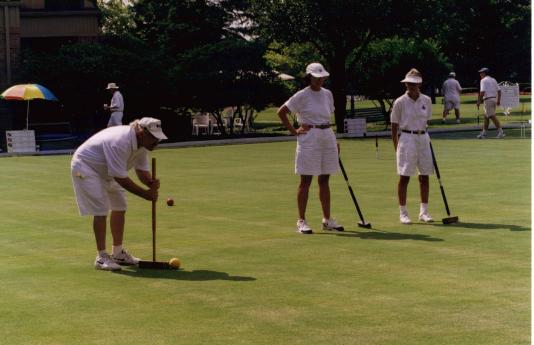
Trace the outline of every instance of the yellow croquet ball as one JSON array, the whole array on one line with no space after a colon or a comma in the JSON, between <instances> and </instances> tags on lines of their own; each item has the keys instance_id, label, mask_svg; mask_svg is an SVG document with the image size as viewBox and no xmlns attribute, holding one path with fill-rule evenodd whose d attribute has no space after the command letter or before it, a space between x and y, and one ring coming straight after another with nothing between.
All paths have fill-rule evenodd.
<instances>
[{"instance_id":1,"label":"yellow croquet ball","mask_svg":"<svg viewBox=\"0 0 534 345\"><path fill-rule=\"evenodd\" d=\"M169 263L170 267L177 269L180 268L181 264L181 261L177 258L173 258L169 260Z\"/></svg>"}]
</instances>

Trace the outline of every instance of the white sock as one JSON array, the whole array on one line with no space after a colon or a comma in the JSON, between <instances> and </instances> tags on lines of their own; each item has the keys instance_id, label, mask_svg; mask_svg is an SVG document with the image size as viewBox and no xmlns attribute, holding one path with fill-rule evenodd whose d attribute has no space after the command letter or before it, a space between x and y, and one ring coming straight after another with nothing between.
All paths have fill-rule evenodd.
<instances>
[{"instance_id":1,"label":"white sock","mask_svg":"<svg viewBox=\"0 0 534 345\"><path fill-rule=\"evenodd\" d=\"M407 215L408 213L405 205L403 206L399 206L400 211L400 215Z\"/></svg>"},{"instance_id":2,"label":"white sock","mask_svg":"<svg viewBox=\"0 0 534 345\"><path fill-rule=\"evenodd\" d=\"M102 256L102 255L107 253L105 249L103 250L98 251L98 256Z\"/></svg>"},{"instance_id":3,"label":"white sock","mask_svg":"<svg viewBox=\"0 0 534 345\"><path fill-rule=\"evenodd\" d=\"M428 203L421 203L420 206L420 214L423 214L427 212L428 210Z\"/></svg>"},{"instance_id":4,"label":"white sock","mask_svg":"<svg viewBox=\"0 0 534 345\"><path fill-rule=\"evenodd\" d=\"M123 249L122 245L118 245L120 246L112 246L112 253L113 255L117 255L121 253Z\"/></svg>"}]
</instances>

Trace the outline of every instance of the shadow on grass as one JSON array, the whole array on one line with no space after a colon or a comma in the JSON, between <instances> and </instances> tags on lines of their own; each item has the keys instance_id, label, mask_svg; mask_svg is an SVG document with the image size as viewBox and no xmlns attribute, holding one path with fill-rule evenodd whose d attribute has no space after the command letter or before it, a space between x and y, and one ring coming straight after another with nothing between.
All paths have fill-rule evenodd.
<instances>
[{"instance_id":1,"label":"shadow on grass","mask_svg":"<svg viewBox=\"0 0 534 345\"><path fill-rule=\"evenodd\" d=\"M207 270L194 270L192 271L164 269L144 269L136 267L130 267L113 273L134 277L145 278L167 279L171 279L191 281L204 281L217 280L240 281L254 281L257 279L253 277L235 276L231 276L227 273Z\"/></svg>"},{"instance_id":2,"label":"shadow on grass","mask_svg":"<svg viewBox=\"0 0 534 345\"><path fill-rule=\"evenodd\" d=\"M443 239L439 238L432 237L428 235L420 234L409 234L392 232L380 231L373 231L366 232L352 231L346 231L339 233L333 233L329 232L317 233L320 235L332 235L344 237L350 237L363 239L370 240L415 240L422 241L437 242L444 241Z\"/></svg>"},{"instance_id":3,"label":"shadow on grass","mask_svg":"<svg viewBox=\"0 0 534 345\"><path fill-rule=\"evenodd\" d=\"M488 230L503 229L507 229L511 231L531 231L531 228L523 226L510 224L498 224L478 223L474 223L458 222L460 223L448 224L434 223L434 226L444 227L466 228L471 229Z\"/></svg>"}]
</instances>

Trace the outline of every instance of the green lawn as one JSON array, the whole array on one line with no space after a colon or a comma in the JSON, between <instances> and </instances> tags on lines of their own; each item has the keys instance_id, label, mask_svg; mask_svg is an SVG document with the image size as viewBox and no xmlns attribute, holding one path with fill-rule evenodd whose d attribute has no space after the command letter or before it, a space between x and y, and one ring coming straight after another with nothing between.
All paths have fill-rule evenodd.
<instances>
[{"instance_id":1,"label":"green lawn","mask_svg":"<svg viewBox=\"0 0 534 345\"><path fill-rule=\"evenodd\" d=\"M454 111L449 111L448 121L445 125L441 123L443 108L442 97L437 97L436 102L432 108L432 119L429 123L430 128L442 127L451 128L476 125L482 125L483 115L483 105L477 111L476 104L477 95L466 95L462 97L460 108L460 112L462 120L461 124L456 124L455 120ZM271 133L273 132L283 134L288 131L282 126L278 117L276 114L277 108L273 107L260 112L257 117L255 123L255 128L260 132ZM507 123L527 121L531 118L531 95L524 95L520 97L521 108L513 109L510 116L503 115L502 109L498 108L498 118L503 123ZM366 99L366 101L356 102L356 109L378 107L378 103ZM368 131L382 131L385 127L385 123L372 123L368 124ZM347 101L347 108L351 104ZM334 117L331 121L334 122Z\"/></svg>"},{"instance_id":2,"label":"green lawn","mask_svg":"<svg viewBox=\"0 0 534 345\"><path fill-rule=\"evenodd\" d=\"M0 228L0 331L2 344L173 344L422 344L516 345L530 343L531 307L531 205L531 141L517 138L517 131L508 131L507 139L476 141L461 134L434 136L434 148L453 215L460 216L461 224L446 226L440 223L403 226L397 220L395 161L391 140L380 139L378 160L373 139L341 140L341 155L363 211L374 230L358 228L354 208L342 176L331 177L333 215L348 229L344 234L320 232L320 210L315 182L308 207L308 220L317 232L309 237L295 233L297 177L293 173L294 142L156 150L158 172L162 183L158 214L158 259L165 260L178 256L184 264L181 271L158 271L127 269L120 274L93 270L95 251L90 218L78 217L70 181L69 156L0 158L3 222ZM147 259L151 257L150 204L130 195L125 244L132 253ZM436 179L432 177L430 211L437 220L446 216ZM415 178L409 186L408 209L415 220L418 209L418 190ZM173 196L177 205L169 208L163 203L166 196Z\"/></svg>"}]
</instances>

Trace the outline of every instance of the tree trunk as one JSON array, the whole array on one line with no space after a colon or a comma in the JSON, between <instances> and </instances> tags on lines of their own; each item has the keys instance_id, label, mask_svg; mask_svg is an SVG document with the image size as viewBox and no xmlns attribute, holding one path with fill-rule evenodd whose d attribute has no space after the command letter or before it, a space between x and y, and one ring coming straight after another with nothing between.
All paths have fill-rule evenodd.
<instances>
[{"instance_id":1,"label":"tree trunk","mask_svg":"<svg viewBox=\"0 0 534 345\"><path fill-rule=\"evenodd\" d=\"M344 129L344 120L346 116L346 75L345 64L346 56L334 56L330 63L331 92L332 90L333 95L335 110L335 119L337 131L339 133L343 133Z\"/></svg>"}]
</instances>

